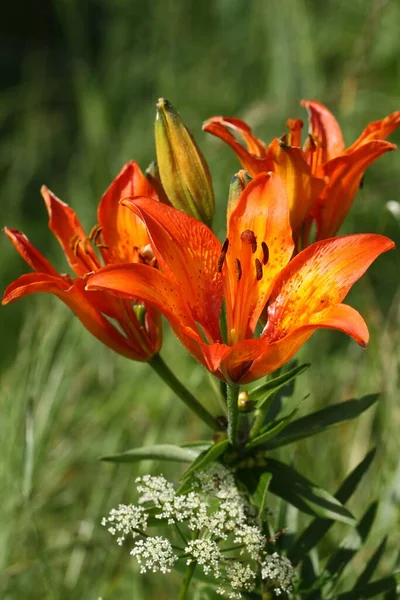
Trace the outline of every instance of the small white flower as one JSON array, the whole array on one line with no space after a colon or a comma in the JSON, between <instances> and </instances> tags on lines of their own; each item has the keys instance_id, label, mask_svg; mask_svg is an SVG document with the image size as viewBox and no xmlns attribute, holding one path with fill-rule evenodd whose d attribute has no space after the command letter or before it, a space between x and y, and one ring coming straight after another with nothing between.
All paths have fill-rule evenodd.
<instances>
[{"instance_id":1,"label":"small white flower","mask_svg":"<svg viewBox=\"0 0 400 600\"><path fill-rule=\"evenodd\" d=\"M261 565L261 576L263 580L270 580L272 586L276 595L279 595L283 592L288 594L292 591L295 577L295 571L289 560L276 552L271 555L267 555Z\"/></svg>"},{"instance_id":2,"label":"small white flower","mask_svg":"<svg viewBox=\"0 0 400 600\"><path fill-rule=\"evenodd\" d=\"M118 508L110 511L108 518L103 518L101 522L103 526L109 526L108 530L112 535L121 534L117 539L117 543L121 546L129 533L134 538L138 536L137 530L142 531L146 529L147 523L147 514L143 508L132 505L128 505L120 504Z\"/></svg>"},{"instance_id":3,"label":"small white flower","mask_svg":"<svg viewBox=\"0 0 400 600\"><path fill-rule=\"evenodd\" d=\"M172 546L168 539L158 536L146 538L145 540L138 540L135 545L130 554L135 557L140 567L140 572L143 573L150 571L154 573L159 572L165 574L171 572L171 568L178 557L174 553Z\"/></svg>"},{"instance_id":4,"label":"small white flower","mask_svg":"<svg viewBox=\"0 0 400 600\"><path fill-rule=\"evenodd\" d=\"M216 542L210 539L197 539L189 542L185 549L185 554L189 554L189 557L186 564L188 565L195 561L202 566L205 574L208 574L211 570L217 579L220 575L220 563L223 558L219 548Z\"/></svg>"},{"instance_id":5,"label":"small white flower","mask_svg":"<svg viewBox=\"0 0 400 600\"><path fill-rule=\"evenodd\" d=\"M156 507L160 507L168 502L172 502L175 495L175 492L173 484L167 481L162 475L158 476L144 475L143 477L139 477L136 479L137 487L138 492L142 495L139 498L139 503L141 504L149 502L154 504Z\"/></svg>"},{"instance_id":6,"label":"small white flower","mask_svg":"<svg viewBox=\"0 0 400 600\"><path fill-rule=\"evenodd\" d=\"M231 498L237 496L239 492L236 486L234 478L228 469L219 463L212 463L206 468L195 473L195 478L198 480L200 487L204 494L222 499L225 498Z\"/></svg>"},{"instance_id":7,"label":"small white flower","mask_svg":"<svg viewBox=\"0 0 400 600\"><path fill-rule=\"evenodd\" d=\"M254 560L258 560L266 544L266 538L259 527L255 525L242 524L242 526L235 533L234 543L244 544L247 551ZM243 554L243 550L241 553Z\"/></svg>"}]
</instances>

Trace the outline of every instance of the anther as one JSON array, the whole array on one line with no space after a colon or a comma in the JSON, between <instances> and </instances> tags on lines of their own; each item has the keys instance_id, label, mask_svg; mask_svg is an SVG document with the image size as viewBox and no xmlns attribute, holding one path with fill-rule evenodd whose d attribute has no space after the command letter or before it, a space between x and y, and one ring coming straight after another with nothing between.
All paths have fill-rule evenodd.
<instances>
[{"instance_id":1,"label":"anther","mask_svg":"<svg viewBox=\"0 0 400 600\"><path fill-rule=\"evenodd\" d=\"M217 269L219 273L221 273L229 245L229 240L230 239L226 238L222 246L221 253L218 259L217 265Z\"/></svg>"},{"instance_id":2,"label":"anther","mask_svg":"<svg viewBox=\"0 0 400 600\"><path fill-rule=\"evenodd\" d=\"M267 244L263 241L261 245L262 249L263 257L262 261L263 265L266 265L268 263L269 257L269 250Z\"/></svg>"},{"instance_id":3,"label":"anther","mask_svg":"<svg viewBox=\"0 0 400 600\"><path fill-rule=\"evenodd\" d=\"M242 269L240 261L237 257L235 260L236 274L237 279L239 282L242 276Z\"/></svg>"},{"instance_id":4,"label":"anther","mask_svg":"<svg viewBox=\"0 0 400 600\"><path fill-rule=\"evenodd\" d=\"M255 253L257 249L257 242L256 237L253 231L251 230L246 230L241 233L240 237L241 241L250 244L252 248L252 253Z\"/></svg>"},{"instance_id":5,"label":"anther","mask_svg":"<svg viewBox=\"0 0 400 600\"><path fill-rule=\"evenodd\" d=\"M256 276L257 281L260 281L262 278L263 274L263 270L261 262L256 258L255 260Z\"/></svg>"}]
</instances>

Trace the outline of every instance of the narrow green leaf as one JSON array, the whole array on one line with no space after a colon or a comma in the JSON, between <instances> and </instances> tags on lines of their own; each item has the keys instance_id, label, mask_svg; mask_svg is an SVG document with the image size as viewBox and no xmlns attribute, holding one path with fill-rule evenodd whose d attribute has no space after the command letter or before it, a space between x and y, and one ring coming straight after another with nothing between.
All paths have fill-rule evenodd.
<instances>
[{"instance_id":1,"label":"narrow green leaf","mask_svg":"<svg viewBox=\"0 0 400 600\"><path fill-rule=\"evenodd\" d=\"M262 445L269 440L275 437L288 426L292 419L296 415L303 400L296 406L296 408L292 411L285 417L275 422L273 422L271 427L258 436L249 441L246 445L246 450L257 446Z\"/></svg>"},{"instance_id":2,"label":"narrow green leaf","mask_svg":"<svg viewBox=\"0 0 400 600\"><path fill-rule=\"evenodd\" d=\"M370 559L362 572L358 578L354 587L354 590L362 589L368 584L376 569L378 565L386 546L387 541L387 537L385 537L380 544L375 552Z\"/></svg>"},{"instance_id":3,"label":"narrow green leaf","mask_svg":"<svg viewBox=\"0 0 400 600\"><path fill-rule=\"evenodd\" d=\"M371 394L358 399L348 400L344 402L335 404L326 408L301 418L293 422L284 431L265 443L264 448L269 450L277 448L288 444L320 433L342 422L356 418L371 406L378 400L378 394Z\"/></svg>"},{"instance_id":4,"label":"narrow green leaf","mask_svg":"<svg viewBox=\"0 0 400 600\"><path fill-rule=\"evenodd\" d=\"M200 451L189 448L184 448L174 445L164 444L132 449L128 451L106 456L99 457L99 460L113 462L136 462L149 459L152 460L156 460L189 463L198 457Z\"/></svg>"},{"instance_id":5,"label":"narrow green leaf","mask_svg":"<svg viewBox=\"0 0 400 600\"><path fill-rule=\"evenodd\" d=\"M337 600L361 600L372 598L378 595L392 591L399 593L400 589L400 570L392 575L370 583L360 590L347 592L340 594L337 598Z\"/></svg>"},{"instance_id":6,"label":"narrow green leaf","mask_svg":"<svg viewBox=\"0 0 400 600\"><path fill-rule=\"evenodd\" d=\"M265 462L265 467L261 468L245 469L237 471L237 476L246 486L250 494L253 494L257 488L259 479L263 473L270 472L272 476L269 488L271 492L287 501L305 513L335 520L354 525L354 518L348 510L335 498L328 492L317 486L300 474L293 468L286 465L275 459L268 458Z\"/></svg>"},{"instance_id":7,"label":"narrow green leaf","mask_svg":"<svg viewBox=\"0 0 400 600\"><path fill-rule=\"evenodd\" d=\"M249 392L249 399L258 403L258 408L265 408L265 405L268 400L276 391L292 381L296 376L306 371L310 366L310 364L303 364L292 369L288 372L271 380Z\"/></svg>"},{"instance_id":8,"label":"narrow green leaf","mask_svg":"<svg viewBox=\"0 0 400 600\"><path fill-rule=\"evenodd\" d=\"M192 476L197 470L202 469L206 466L212 462L216 461L225 451L229 445L229 440L225 439L212 445L208 450L204 451L199 455L197 457L187 471L183 474L183 479L186 480Z\"/></svg>"},{"instance_id":9,"label":"narrow green leaf","mask_svg":"<svg viewBox=\"0 0 400 600\"><path fill-rule=\"evenodd\" d=\"M262 520L267 504L267 495L270 482L272 477L270 473L266 472L261 475L258 481L257 487L251 497L253 503L258 509L258 518Z\"/></svg>"},{"instance_id":10,"label":"narrow green leaf","mask_svg":"<svg viewBox=\"0 0 400 600\"><path fill-rule=\"evenodd\" d=\"M337 579L343 570L356 554L367 538L374 522L378 507L378 503L375 502L370 505L358 524L356 528L359 538L359 543L354 546L353 537L352 535L350 540L345 538L342 545L339 549L329 560L325 568L325 570Z\"/></svg>"},{"instance_id":11,"label":"narrow green leaf","mask_svg":"<svg viewBox=\"0 0 400 600\"><path fill-rule=\"evenodd\" d=\"M308 552L318 543L334 523L334 520L328 519L317 518L312 521L295 542L294 546L289 551L288 555L291 561L295 563L299 562L304 556ZM370 451L357 467L350 473L341 485L335 495L336 499L343 504L347 502L357 488L364 474L369 467L375 454L375 449Z\"/></svg>"}]
</instances>

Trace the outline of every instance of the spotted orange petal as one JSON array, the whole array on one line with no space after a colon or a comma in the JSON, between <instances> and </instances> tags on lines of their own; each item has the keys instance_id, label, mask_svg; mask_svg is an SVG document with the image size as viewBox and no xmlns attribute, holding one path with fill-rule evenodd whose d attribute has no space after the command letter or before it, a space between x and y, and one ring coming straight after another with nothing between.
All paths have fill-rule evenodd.
<instances>
[{"instance_id":1,"label":"spotted orange petal","mask_svg":"<svg viewBox=\"0 0 400 600\"><path fill-rule=\"evenodd\" d=\"M320 313L341 303L351 287L364 273L373 261L382 253L393 248L394 244L389 238L376 234L359 234L324 240L311 245L297 255L280 274L270 298L268 308L268 321L263 334L270 342L278 341L304 325L314 324Z\"/></svg>"},{"instance_id":2,"label":"spotted orange petal","mask_svg":"<svg viewBox=\"0 0 400 600\"><path fill-rule=\"evenodd\" d=\"M226 264L223 270L227 308L228 333L231 333L231 341L236 342L246 337L251 337L257 324L259 317L270 294L277 276L290 259L294 248L289 220L289 209L287 196L282 182L275 173L261 174L248 184L242 193L238 203L230 215L228 225L228 234L229 244L226 256ZM240 261L240 277L238 277L238 261Z\"/></svg>"},{"instance_id":3,"label":"spotted orange petal","mask_svg":"<svg viewBox=\"0 0 400 600\"><path fill-rule=\"evenodd\" d=\"M351 153L362 145L371 141L378 140L384 140L400 126L400 111L392 113L383 119L370 123L363 131L360 136L346 151L346 153Z\"/></svg>"},{"instance_id":4,"label":"spotted orange petal","mask_svg":"<svg viewBox=\"0 0 400 600\"><path fill-rule=\"evenodd\" d=\"M222 301L222 281L217 269L218 260L221 249L220 242L208 227L196 219L172 207L144 198L139 198L132 200L127 200L122 203L135 212L145 223L155 255L162 270L170 279L176 281L193 315L194 320L199 323L210 341L220 341L219 318Z\"/></svg>"},{"instance_id":5,"label":"spotted orange petal","mask_svg":"<svg viewBox=\"0 0 400 600\"><path fill-rule=\"evenodd\" d=\"M245 123L239 119L228 117L217 116L209 119L203 124L203 130L208 132L223 140L232 148L245 170L253 177L260 173L272 170L272 164L267 154L267 149L264 143L260 139L253 135L251 128ZM246 147L239 143L232 132L234 132L242 138Z\"/></svg>"},{"instance_id":6,"label":"spotted orange petal","mask_svg":"<svg viewBox=\"0 0 400 600\"><path fill-rule=\"evenodd\" d=\"M72 269L79 277L99 267L99 261L89 242L85 233L74 210L55 196L47 187L42 186L41 192L46 204L49 215L49 227L58 240Z\"/></svg>"},{"instance_id":7,"label":"spotted orange petal","mask_svg":"<svg viewBox=\"0 0 400 600\"><path fill-rule=\"evenodd\" d=\"M284 183L288 197L290 210L290 220L294 238L298 238L302 226L307 216L319 197L325 185L324 180L313 176L310 167L306 161L303 153L299 148L287 145L276 139L269 145L269 153L274 163L274 171L281 179Z\"/></svg>"},{"instance_id":8,"label":"spotted orange petal","mask_svg":"<svg viewBox=\"0 0 400 600\"><path fill-rule=\"evenodd\" d=\"M358 190L364 173L369 165L386 152L396 149L395 145L385 141L371 141L360 145L354 152L340 156L328 162L324 168L325 175L329 178L316 206L317 239L324 239L336 235L350 208Z\"/></svg>"},{"instance_id":9,"label":"spotted orange petal","mask_svg":"<svg viewBox=\"0 0 400 600\"><path fill-rule=\"evenodd\" d=\"M135 196L143 196L158 199L156 192L151 184L141 171L136 162L132 161L124 166L119 174L114 180L101 199L98 210L98 222L102 229L99 237L106 247L99 247L106 264L115 263L138 262L138 251L150 242L144 224L136 215L120 204L120 200Z\"/></svg>"},{"instance_id":10,"label":"spotted orange petal","mask_svg":"<svg viewBox=\"0 0 400 600\"><path fill-rule=\"evenodd\" d=\"M307 161L310 165L314 175L319 176L322 165L333 158L341 154L345 147L344 141L341 129L337 121L331 112L321 103L313 101L302 100L301 104L306 108L309 116L309 134L311 138L306 146L306 153Z\"/></svg>"},{"instance_id":11,"label":"spotted orange petal","mask_svg":"<svg viewBox=\"0 0 400 600\"><path fill-rule=\"evenodd\" d=\"M84 288L85 284L83 280L77 279L70 283L60 276L56 276L45 273L32 273L23 275L8 286L4 294L2 303L7 304L30 294L44 292L55 294L72 310L91 334L118 353L134 360L147 360L149 356L143 355L143 349L129 341L116 329L110 323L96 308L92 302L93 294L86 292Z\"/></svg>"},{"instance_id":12,"label":"spotted orange petal","mask_svg":"<svg viewBox=\"0 0 400 600\"><path fill-rule=\"evenodd\" d=\"M11 241L21 256L34 271L41 273L46 273L55 277L60 276L56 270L51 264L29 241L25 235L17 230L5 227L4 232Z\"/></svg>"}]
</instances>

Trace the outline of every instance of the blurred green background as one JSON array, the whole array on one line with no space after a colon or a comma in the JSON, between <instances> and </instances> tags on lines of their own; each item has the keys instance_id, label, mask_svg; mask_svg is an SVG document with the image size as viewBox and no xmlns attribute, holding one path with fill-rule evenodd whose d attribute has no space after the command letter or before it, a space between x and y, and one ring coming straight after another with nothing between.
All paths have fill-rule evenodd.
<instances>
[{"instance_id":1,"label":"blurred green background","mask_svg":"<svg viewBox=\"0 0 400 600\"><path fill-rule=\"evenodd\" d=\"M60 249L47 228L47 214L38 189L44 183L77 211L88 231L96 221L95 210L101 194L126 161L135 158L144 169L154 157L153 122L157 98L164 95L178 108L210 163L218 202L217 229L223 236L225 204L230 178L239 167L232 152L219 141L201 132L202 121L215 114L243 117L265 141L283 133L287 117L305 117L299 104L300 98L317 99L328 105L340 119L347 142L352 142L366 124L400 108L400 3L396 0L293 0L152 0L43 0L39 2L6 3L0 26L1 224L20 229L63 271L67 269ZM100 525L101 517L120 502L132 502L132 483L137 474L154 470L177 477L180 471L155 464L113 466L96 461L96 456L154 442L192 440L208 434L170 392L163 388L147 366L131 363L101 346L55 298L44 295L29 298L1 309L0 374L0 597L6 599L117 600L176 597L177 577L140 577L126 549L120 549ZM339 333L317 332L301 352L300 359L312 361L312 368L298 381L297 394L310 395L303 405L304 412L371 391L383 391L379 405L356 422L283 450L280 454L313 480L333 492L344 477L374 444L378 449L374 467L350 507L359 517L373 499L380 498L378 518L365 554L354 567L356 573L385 533L391 533L382 573L391 573L400 542L399 393L400 350L399 269L398 252L383 256L351 293L351 303L364 314L373 338L366 352ZM400 242L399 224L385 203L400 200L400 153L388 153L370 168L343 231L381 232ZM206 404L214 403L211 381L168 333L162 355ZM0 240L1 289L27 269L4 235ZM349 532L336 525L321 547L325 554ZM207 592L198 588L193 598L210 598ZM294 511L290 523L308 521ZM400 142L398 131L390 140Z\"/></svg>"}]
</instances>

